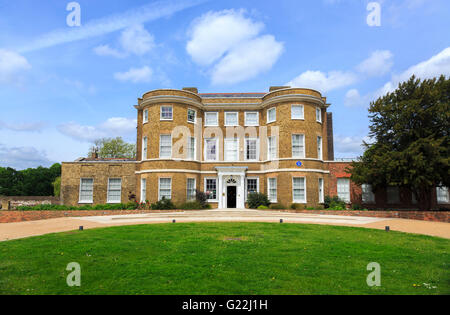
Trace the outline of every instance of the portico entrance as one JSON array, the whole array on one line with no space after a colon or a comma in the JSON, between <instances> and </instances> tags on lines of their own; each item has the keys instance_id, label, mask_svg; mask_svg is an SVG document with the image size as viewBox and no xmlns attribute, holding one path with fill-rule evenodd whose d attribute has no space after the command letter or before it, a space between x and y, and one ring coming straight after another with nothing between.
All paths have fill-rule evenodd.
<instances>
[{"instance_id":1,"label":"portico entrance","mask_svg":"<svg viewBox=\"0 0 450 315\"><path fill-rule=\"evenodd\" d=\"M228 167L226 166L216 167L216 169L218 172L218 179L219 185L218 189L219 209L228 208L245 208L245 173L248 168L246 167L232 166Z\"/></svg>"}]
</instances>

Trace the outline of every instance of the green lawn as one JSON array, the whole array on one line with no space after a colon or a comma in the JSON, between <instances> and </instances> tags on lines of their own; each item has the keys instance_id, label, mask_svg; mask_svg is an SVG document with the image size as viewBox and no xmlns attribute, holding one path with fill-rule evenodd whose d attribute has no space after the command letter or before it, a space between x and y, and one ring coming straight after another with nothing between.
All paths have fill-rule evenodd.
<instances>
[{"instance_id":1,"label":"green lawn","mask_svg":"<svg viewBox=\"0 0 450 315\"><path fill-rule=\"evenodd\" d=\"M62 233L0 243L0 294L450 294L450 240L418 235L357 228L313 225L260 223L203 223L181 224L176 223L117 227ZM68 262L78 262L81 266L81 287L67 287L66 282ZM367 287L366 278L369 272L365 268L369 262L378 262L381 266L381 287Z\"/></svg>"}]
</instances>

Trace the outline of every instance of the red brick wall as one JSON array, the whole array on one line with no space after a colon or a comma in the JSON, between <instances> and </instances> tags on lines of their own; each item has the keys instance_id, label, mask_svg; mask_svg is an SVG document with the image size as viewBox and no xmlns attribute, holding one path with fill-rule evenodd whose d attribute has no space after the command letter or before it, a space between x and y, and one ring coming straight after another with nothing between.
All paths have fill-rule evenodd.
<instances>
[{"instance_id":1,"label":"red brick wall","mask_svg":"<svg viewBox=\"0 0 450 315\"><path fill-rule=\"evenodd\" d=\"M330 174L329 186L328 195L334 197L332 196L337 196L337 178L349 178L350 174L346 172L346 168L350 166L350 162L331 162L333 163L328 163ZM351 203L356 203L361 204L361 195L362 191L360 186L355 184L350 180L350 195Z\"/></svg>"}]
</instances>

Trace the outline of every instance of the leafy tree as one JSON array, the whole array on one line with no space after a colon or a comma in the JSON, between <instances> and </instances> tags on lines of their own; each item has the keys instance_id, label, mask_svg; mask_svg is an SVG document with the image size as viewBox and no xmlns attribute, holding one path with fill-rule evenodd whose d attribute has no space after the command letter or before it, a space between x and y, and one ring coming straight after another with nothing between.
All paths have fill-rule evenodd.
<instances>
[{"instance_id":1,"label":"leafy tree","mask_svg":"<svg viewBox=\"0 0 450 315\"><path fill-rule=\"evenodd\" d=\"M94 145L89 151L88 156L91 156L94 150L98 150L98 156L101 158L135 158L136 154L136 148L135 144L126 143L120 136L115 138L103 138L95 140Z\"/></svg>"},{"instance_id":2,"label":"leafy tree","mask_svg":"<svg viewBox=\"0 0 450 315\"><path fill-rule=\"evenodd\" d=\"M52 184L53 186L54 192L54 196L56 197L60 197L61 182L61 178L60 176L56 178Z\"/></svg>"},{"instance_id":3,"label":"leafy tree","mask_svg":"<svg viewBox=\"0 0 450 315\"><path fill-rule=\"evenodd\" d=\"M354 162L349 170L352 174L351 179L358 184L369 183L375 191L388 185L408 188L415 196L421 210L429 210L431 206L431 192L436 186L443 185L448 187L450 183L449 169L450 129L450 80L444 77L421 81L413 76L407 82L401 83L395 91L380 98L370 104L369 115L371 123L369 135L373 143L364 143L366 150L358 162Z\"/></svg>"}]
</instances>

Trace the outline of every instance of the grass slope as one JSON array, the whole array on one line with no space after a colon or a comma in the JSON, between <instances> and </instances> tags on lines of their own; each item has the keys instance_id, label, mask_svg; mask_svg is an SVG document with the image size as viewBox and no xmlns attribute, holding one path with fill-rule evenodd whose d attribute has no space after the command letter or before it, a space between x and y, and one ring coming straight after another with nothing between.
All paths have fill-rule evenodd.
<instances>
[{"instance_id":1,"label":"grass slope","mask_svg":"<svg viewBox=\"0 0 450 315\"><path fill-rule=\"evenodd\" d=\"M450 294L450 240L425 236L358 228L315 225L259 223L192 223L127 226L54 234L0 243L0 294ZM66 265L71 262L78 262L81 266L81 287L67 287L66 282ZM365 269L369 262L378 262L381 266L381 287L368 287L365 280L369 272ZM429 289L425 283L435 287Z\"/></svg>"}]
</instances>

